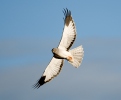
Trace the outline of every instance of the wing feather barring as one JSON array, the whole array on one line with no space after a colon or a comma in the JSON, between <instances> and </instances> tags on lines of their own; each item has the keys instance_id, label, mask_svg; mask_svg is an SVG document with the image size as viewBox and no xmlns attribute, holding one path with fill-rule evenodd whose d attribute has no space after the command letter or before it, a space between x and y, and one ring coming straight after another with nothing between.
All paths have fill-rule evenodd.
<instances>
[{"instance_id":1,"label":"wing feather barring","mask_svg":"<svg viewBox=\"0 0 121 100\"><path fill-rule=\"evenodd\" d=\"M63 10L64 16L65 16L64 19L64 27L61 40L57 48L53 48L52 50L53 56L50 62L44 72L42 76L41 77L34 86L34 88L38 88L44 84L48 82L58 75L60 72L62 68L64 62L64 58L66 60L72 65L77 68L80 66L83 58L84 53L83 48L82 46L77 46L79 47L70 50L70 49L74 42L76 38L76 27L73 19L71 13L71 11L66 8L66 9Z\"/></svg>"}]
</instances>

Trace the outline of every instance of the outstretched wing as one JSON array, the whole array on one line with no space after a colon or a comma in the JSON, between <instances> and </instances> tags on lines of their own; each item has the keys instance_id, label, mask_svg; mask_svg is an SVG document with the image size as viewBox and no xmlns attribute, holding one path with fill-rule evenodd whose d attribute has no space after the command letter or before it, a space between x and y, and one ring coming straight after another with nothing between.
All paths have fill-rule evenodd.
<instances>
[{"instance_id":1,"label":"outstretched wing","mask_svg":"<svg viewBox=\"0 0 121 100\"><path fill-rule=\"evenodd\" d=\"M58 59L54 57L53 57L51 61L45 70L42 76L34 86L34 88L39 88L39 87L47 82L48 82L54 78L54 77L58 75L61 70L61 69L63 65L64 60L62 59Z\"/></svg>"},{"instance_id":2,"label":"outstretched wing","mask_svg":"<svg viewBox=\"0 0 121 100\"><path fill-rule=\"evenodd\" d=\"M65 23L64 28L62 38L58 47L59 48L66 50L69 50L73 43L74 43L76 36L76 29L74 21L72 18L71 13L71 11L67 9L65 11L65 8L63 12L65 16L64 21L64 25Z\"/></svg>"}]
</instances>

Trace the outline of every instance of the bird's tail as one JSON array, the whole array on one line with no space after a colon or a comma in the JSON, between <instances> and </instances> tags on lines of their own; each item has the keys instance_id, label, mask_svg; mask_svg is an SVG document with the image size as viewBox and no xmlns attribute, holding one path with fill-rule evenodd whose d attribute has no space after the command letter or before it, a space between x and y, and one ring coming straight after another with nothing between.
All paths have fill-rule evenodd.
<instances>
[{"instance_id":1,"label":"bird's tail","mask_svg":"<svg viewBox=\"0 0 121 100\"><path fill-rule=\"evenodd\" d=\"M83 47L81 46L78 47L73 49L69 51L71 53L72 57L72 59L70 60L67 61L72 64L74 67L78 68L81 64L83 57L84 54Z\"/></svg>"}]
</instances>

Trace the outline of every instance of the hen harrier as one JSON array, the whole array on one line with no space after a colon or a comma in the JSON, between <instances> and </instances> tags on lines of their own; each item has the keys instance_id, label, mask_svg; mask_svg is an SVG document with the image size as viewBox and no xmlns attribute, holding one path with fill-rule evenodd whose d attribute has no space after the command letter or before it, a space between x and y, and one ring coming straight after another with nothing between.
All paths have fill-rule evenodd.
<instances>
[{"instance_id":1,"label":"hen harrier","mask_svg":"<svg viewBox=\"0 0 121 100\"><path fill-rule=\"evenodd\" d=\"M65 59L71 64L75 67L78 68L80 65L82 61L84 52L82 46L80 46L71 50L69 50L73 43L74 43L76 36L76 29L74 21L72 18L71 13L71 11L66 8L63 12L65 16L64 19L64 27L61 41L60 42L58 47L57 48L53 48L52 51L53 55L52 59L49 64L45 70L43 74L36 84L34 86L35 88L39 88L39 87L47 82L49 82L51 80L60 73L61 70L64 62L64 58Z\"/></svg>"}]
</instances>

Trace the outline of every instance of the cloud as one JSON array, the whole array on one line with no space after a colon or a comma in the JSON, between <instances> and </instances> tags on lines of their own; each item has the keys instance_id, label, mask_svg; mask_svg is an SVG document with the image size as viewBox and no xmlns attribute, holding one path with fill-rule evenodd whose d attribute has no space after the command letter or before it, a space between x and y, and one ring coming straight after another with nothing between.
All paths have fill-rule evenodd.
<instances>
[{"instance_id":1,"label":"cloud","mask_svg":"<svg viewBox=\"0 0 121 100\"><path fill-rule=\"evenodd\" d=\"M32 86L41 76L46 67L50 60L52 55L47 55L51 57L47 57L43 58L44 54L42 52L46 52L46 51L42 49L39 47L39 43L43 48L47 48L47 51L51 48L51 45L49 45L46 40L45 46L38 42L39 40L35 41L31 43L32 39L28 40L28 43L23 43L26 41L17 42L19 48L19 45L23 51L21 53L24 55L26 55L27 52L32 46L31 53L27 53L30 55L31 54L38 53L38 55L32 56L34 55L30 56L37 60L36 61L32 59L27 62L25 59L26 63L22 62L21 61L21 65L19 62L13 63L14 67L7 65L8 64L5 65L10 67L1 68L0 77L1 80L0 85L0 99L3 100L11 100L15 99L20 100L28 99L31 100L35 99L37 100L42 99L46 100L47 99L53 100L54 99L68 99L73 100L73 99L94 100L100 100L105 99L116 100L117 98L121 98L121 85L120 87L121 81L121 77L120 79L121 74L120 61L121 57L120 55L121 45L120 47L121 40L119 39L102 39L92 38L94 39L88 38L90 39L81 39L81 43L83 45L85 53L83 61L81 66L77 69L73 67L67 62L65 61L64 67L63 68L60 74L50 82L44 85L37 90L32 90ZM16 45L14 44L11 51L7 50L11 53L13 49L14 50L13 55L16 50ZM72 48L75 46L81 45L79 41L78 40ZM22 59L26 57L21 55L21 59ZM17 58L19 54L15 53L16 57ZM15 42L9 42L11 44L10 45ZM25 48L25 46L29 46ZM40 56L40 58L36 57ZM10 54L9 57L11 57ZM39 50L41 51L40 53Z\"/></svg>"},{"instance_id":2,"label":"cloud","mask_svg":"<svg viewBox=\"0 0 121 100\"><path fill-rule=\"evenodd\" d=\"M48 99L52 100L56 98L65 99L65 98L73 100L75 98L74 97L78 99L86 99L88 100L108 98L113 97L113 98L118 95L121 99L120 94L121 87L120 85L121 81L120 78L121 74L119 73L112 73L100 71L101 66L98 66L98 67L92 64L83 64L81 69L81 67L77 69L71 66L67 63L65 61L65 64L59 76L58 75L55 79L48 83L44 85L37 90L32 89L32 85L39 79L45 68L45 65L40 66L38 65L30 65L22 67L11 69L10 69L7 71L6 71L0 75L1 82L0 89L1 87L0 94L0 98L5 100L10 99L8 100L16 99L20 100L25 99L33 100L34 99Z\"/></svg>"}]
</instances>

